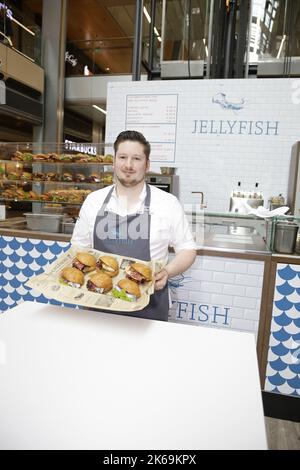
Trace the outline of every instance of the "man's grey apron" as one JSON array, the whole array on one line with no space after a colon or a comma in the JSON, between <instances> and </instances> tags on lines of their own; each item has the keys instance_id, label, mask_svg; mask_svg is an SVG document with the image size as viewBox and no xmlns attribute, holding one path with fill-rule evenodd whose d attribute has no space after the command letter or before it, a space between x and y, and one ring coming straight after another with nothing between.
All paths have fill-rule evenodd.
<instances>
[{"instance_id":1,"label":"man's grey apron","mask_svg":"<svg viewBox=\"0 0 300 470\"><path fill-rule=\"evenodd\" d=\"M123 217L106 210L107 206L112 194L114 187L108 193L97 215L95 223L93 237L94 249L105 252L122 256L136 258L145 261L150 261L150 231L151 217L150 210L151 192L148 183L146 186L146 197L143 212ZM111 313L123 314L131 316L157 320L168 321L169 300L167 284L163 289L156 291L151 295L149 304L143 309L135 313L125 312L105 311Z\"/></svg>"}]
</instances>

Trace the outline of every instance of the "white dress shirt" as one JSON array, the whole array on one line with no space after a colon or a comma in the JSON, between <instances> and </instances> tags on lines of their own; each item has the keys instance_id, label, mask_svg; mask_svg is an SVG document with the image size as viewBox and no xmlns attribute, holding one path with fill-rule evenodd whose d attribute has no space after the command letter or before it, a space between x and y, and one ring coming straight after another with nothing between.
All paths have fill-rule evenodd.
<instances>
[{"instance_id":1,"label":"white dress shirt","mask_svg":"<svg viewBox=\"0 0 300 470\"><path fill-rule=\"evenodd\" d=\"M196 245L193 238L188 222L181 205L175 196L150 185L151 194L150 211L151 218L150 235L150 249L151 259L167 262L168 258L168 250L169 246L173 247L176 253L185 249L196 249ZM94 227L97 214L102 206L105 199L112 186L111 186L92 192L86 199L83 204L72 236L71 243L79 245L85 248L93 248L93 239ZM107 205L107 210L122 216L128 215L143 211L146 194L146 183L141 193L137 204L128 211L125 200L125 198L118 198L115 188Z\"/></svg>"}]
</instances>

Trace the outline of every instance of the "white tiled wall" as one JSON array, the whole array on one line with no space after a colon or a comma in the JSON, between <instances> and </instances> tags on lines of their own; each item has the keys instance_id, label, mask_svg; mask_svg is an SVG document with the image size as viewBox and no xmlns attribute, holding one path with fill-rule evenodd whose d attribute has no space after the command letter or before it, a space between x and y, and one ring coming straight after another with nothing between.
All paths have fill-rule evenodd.
<instances>
[{"instance_id":1,"label":"white tiled wall","mask_svg":"<svg viewBox=\"0 0 300 470\"><path fill-rule=\"evenodd\" d=\"M192 268L185 273L172 280L170 284L173 305L171 312L170 320L202 325L248 331L257 333L259 319L264 269L264 263L260 261L202 256L198 256Z\"/></svg>"},{"instance_id":2,"label":"white tiled wall","mask_svg":"<svg viewBox=\"0 0 300 470\"><path fill-rule=\"evenodd\" d=\"M208 211L228 211L230 191L241 181L243 190L253 190L256 181L264 194L266 207L269 196L282 193L286 196L291 148L292 144L299 139L300 103L295 99L295 79L243 79L239 80L188 80L112 83L108 85L107 117L106 126L106 142L113 142L117 134L125 129L126 96L131 93L144 94L156 94L178 93L177 131L175 162L169 164L177 167L180 178L180 199L183 204L193 204L200 201L190 191L204 191ZM243 131L239 134L201 133L193 133L195 120L215 121L224 123L236 121L278 123L278 135L254 135ZM211 100L220 92L224 93L229 103L239 103L245 100L240 110L226 109ZM158 170L161 164L152 162L151 170Z\"/></svg>"}]
</instances>

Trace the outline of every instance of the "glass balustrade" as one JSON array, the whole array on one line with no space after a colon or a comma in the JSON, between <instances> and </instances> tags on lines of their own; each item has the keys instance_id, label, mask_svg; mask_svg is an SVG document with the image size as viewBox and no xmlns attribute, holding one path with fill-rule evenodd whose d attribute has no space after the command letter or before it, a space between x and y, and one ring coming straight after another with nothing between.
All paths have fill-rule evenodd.
<instances>
[{"instance_id":1,"label":"glass balustrade","mask_svg":"<svg viewBox=\"0 0 300 470\"><path fill-rule=\"evenodd\" d=\"M208 50L208 31L210 0L165 0L165 7L164 36L163 53L163 61L207 60Z\"/></svg>"},{"instance_id":2,"label":"glass balustrade","mask_svg":"<svg viewBox=\"0 0 300 470\"><path fill-rule=\"evenodd\" d=\"M20 11L14 6L9 4L8 2L2 1L0 4L0 42L12 48L37 64L41 64L41 32L39 27L35 22L34 14L30 15L27 15Z\"/></svg>"}]
</instances>

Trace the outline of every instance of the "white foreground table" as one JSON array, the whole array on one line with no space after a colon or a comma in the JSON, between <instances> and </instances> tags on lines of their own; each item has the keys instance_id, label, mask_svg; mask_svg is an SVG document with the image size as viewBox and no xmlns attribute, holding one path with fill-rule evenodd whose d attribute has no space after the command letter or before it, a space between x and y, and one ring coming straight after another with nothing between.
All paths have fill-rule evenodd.
<instances>
[{"instance_id":1,"label":"white foreground table","mask_svg":"<svg viewBox=\"0 0 300 470\"><path fill-rule=\"evenodd\" d=\"M179 449L267 449L254 336L250 334L187 325L146 320L25 302L0 316L0 449L7 449Z\"/></svg>"}]
</instances>

